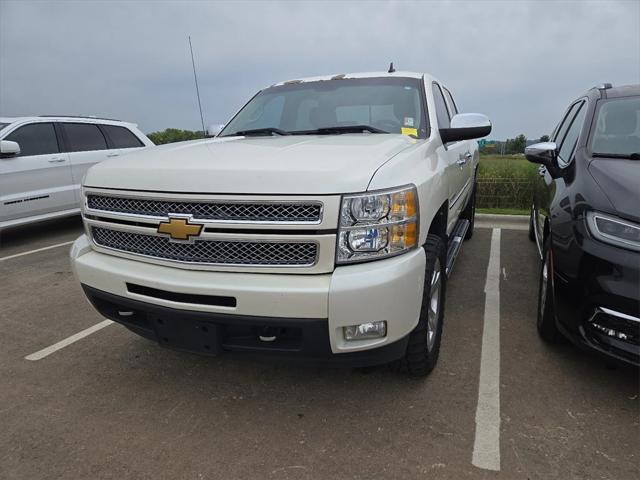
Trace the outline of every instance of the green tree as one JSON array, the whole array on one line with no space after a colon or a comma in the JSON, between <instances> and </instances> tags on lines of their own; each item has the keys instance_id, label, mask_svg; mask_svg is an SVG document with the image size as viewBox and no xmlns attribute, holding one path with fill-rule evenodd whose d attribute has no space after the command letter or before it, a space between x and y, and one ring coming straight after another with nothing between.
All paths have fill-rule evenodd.
<instances>
[{"instance_id":1,"label":"green tree","mask_svg":"<svg viewBox=\"0 0 640 480\"><path fill-rule=\"evenodd\" d=\"M191 131L172 128L168 128L163 131L153 132L146 135L157 145L204 138L201 131Z\"/></svg>"},{"instance_id":2,"label":"green tree","mask_svg":"<svg viewBox=\"0 0 640 480\"><path fill-rule=\"evenodd\" d=\"M516 154L523 153L526 146L526 136L520 133L516 138L512 139L507 139L505 149L505 154Z\"/></svg>"},{"instance_id":3,"label":"green tree","mask_svg":"<svg viewBox=\"0 0 640 480\"><path fill-rule=\"evenodd\" d=\"M540 138L540 142L548 142L550 138L548 135L542 135Z\"/></svg>"}]
</instances>

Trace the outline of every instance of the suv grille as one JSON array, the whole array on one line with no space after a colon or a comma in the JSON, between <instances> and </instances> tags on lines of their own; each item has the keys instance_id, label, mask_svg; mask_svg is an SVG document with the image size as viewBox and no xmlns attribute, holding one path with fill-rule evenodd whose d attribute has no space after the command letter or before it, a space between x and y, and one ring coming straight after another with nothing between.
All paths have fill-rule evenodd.
<instances>
[{"instance_id":1,"label":"suv grille","mask_svg":"<svg viewBox=\"0 0 640 480\"><path fill-rule=\"evenodd\" d=\"M89 194L87 201L90 209L113 212L161 217L165 217L171 214L185 214L192 215L194 219L229 221L262 222L298 222L319 223L321 215L321 204L314 202L231 202L169 201L105 196Z\"/></svg>"},{"instance_id":2,"label":"suv grille","mask_svg":"<svg viewBox=\"0 0 640 480\"><path fill-rule=\"evenodd\" d=\"M317 244L313 242L262 242L240 241L197 240L193 243L175 243L164 237L93 227L92 232L94 241L100 246L125 252L143 255L150 257L190 263L230 265L289 266L309 266L314 265L317 259Z\"/></svg>"}]
</instances>

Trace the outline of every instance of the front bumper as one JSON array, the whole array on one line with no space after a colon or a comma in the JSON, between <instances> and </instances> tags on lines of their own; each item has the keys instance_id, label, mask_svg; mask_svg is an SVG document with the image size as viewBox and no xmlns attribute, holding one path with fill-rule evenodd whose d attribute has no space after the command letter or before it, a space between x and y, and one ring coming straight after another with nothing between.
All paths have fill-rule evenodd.
<instances>
[{"instance_id":1,"label":"front bumper","mask_svg":"<svg viewBox=\"0 0 640 480\"><path fill-rule=\"evenodd\" d=\"M578 344L617 360L635 365L640 365L640 254L603 243L592 238L582 225L575 227L580 229L580 243L576 242L563 249L558 242L554 245L554 286L559 326L565 335Z\"/></svg>"},{"instance_id":2,"label":"front bumper","mask_svg":"<svg viewBox=\"0 0 640 480\"><path fill-rule=\"evenodd\" d=\"M88 297L102 314L147 337L163 340L165 327L174 331L173 339L190 338L187 346L181 339L169 346L203 353L205 343L191 335L198 325L208 325L216 332L217 344L209 346L213 354L228 350L307 357L317 361L339 356L330 363L368 364L383 363L403 355L408 335L418 323L424 281L425 259L424 251L419 249L397 257L368 263L338 267L332 273L313 275L244 273L188 270L132 260L94 251L85 235L74 243L71 252L72 266ZM349 342L344 340L343 327L379 320L387 321L387 337ZM257 342L258 333L267 327L290 329L288 334L279 335L284 344L297 346L282 349L273 342ZM146 330L140 330L142 324L133 325L131 315L121 317L117 311L143 312L139 316L146 322L159 318L165 323L146 324ZM242 345L237 344L238 335L253 335L253 341Z\"/></svg>"}]
</instances>

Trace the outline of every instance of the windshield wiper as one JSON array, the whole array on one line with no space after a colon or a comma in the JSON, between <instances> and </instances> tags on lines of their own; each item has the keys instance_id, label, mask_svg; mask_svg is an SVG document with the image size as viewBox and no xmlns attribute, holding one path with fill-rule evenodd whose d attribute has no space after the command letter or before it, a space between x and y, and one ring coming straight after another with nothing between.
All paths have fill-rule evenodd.
<instances>
[{"instance_id":1,"label":"windshield wiper","mask_svg":"<svg viewBox=\"0 0 640 480\"><path fill-rule=\"evenodd\" d=\"M389 133L389 132L367 125L348 125L344 126L322 127L314 130L294 131L289 133L296 135L311 135L315 134L320 135L326 135L348 133L360 133L364 132L377 133Z\"/></svg>"},{"instance_id":2,"label":"windshield wiper","mask_svg":"<svg viewBox=\"0 0 640 480\"><path fill-rule=\"evenodd\" d=\"M635 152L629 154L607 153L593 153L592 157L601 158L612 158L623 159L640 160L640 152Z\"/></svg>"},{"instance_id":3,"label":"windshield wiper","mask_svg":"<svg viewBox=\"0 0 640 480\"><path fill-rule=\"evenodd\" d=\"M223 135L226 136L252 136L271 135L276 134L281 136L290 135L290 132L277 128L269 127L264 128L250 129L237 131L231 134Z\"/></svg>"}]
</instances>

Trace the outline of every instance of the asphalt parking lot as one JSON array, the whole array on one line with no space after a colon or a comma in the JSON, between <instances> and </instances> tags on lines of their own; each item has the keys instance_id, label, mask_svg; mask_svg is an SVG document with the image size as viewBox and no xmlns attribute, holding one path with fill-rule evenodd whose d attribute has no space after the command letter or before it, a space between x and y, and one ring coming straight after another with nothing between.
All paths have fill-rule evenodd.
<instances>
[{"instance_id":1,"label":"asphalt parking lot","mask_svg":"<svg viewBox=\"0 0 640 480\"><path fill-rule=\"evenodd\" d=\"M73 277L68 258L69 244L82 230L79 219L75 218L5 232L0 243L1 306L0 311L0 479L92 478L251 479L405 478L482 479L633 479L640 474L640 410L638 370L614 368L570 345L548 346L539 340L535 328L538 257L524 230L504 229L498 230L499 312L493 344L482 339L487 299L484 294L494 229L478 227L472 240L465 243L448 286L445 324L440 361L435 371L426 380L413 380L382 367L367 370L327 369L258 362L234 356L211 358L166 350L114 324L101 329L35 362L24 358L103 321L87 303ZM477 467L475 463L477 409L483 380L483 348L498 370L491 372L498 388L491 392L496 422L499 471Z\"/></svg>"}]
</instances>

